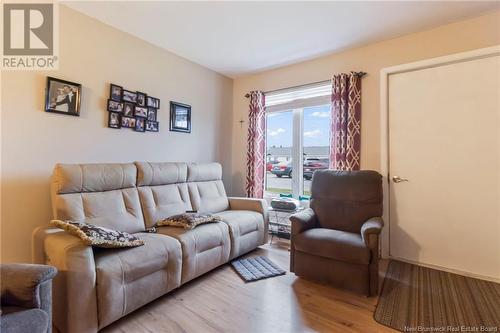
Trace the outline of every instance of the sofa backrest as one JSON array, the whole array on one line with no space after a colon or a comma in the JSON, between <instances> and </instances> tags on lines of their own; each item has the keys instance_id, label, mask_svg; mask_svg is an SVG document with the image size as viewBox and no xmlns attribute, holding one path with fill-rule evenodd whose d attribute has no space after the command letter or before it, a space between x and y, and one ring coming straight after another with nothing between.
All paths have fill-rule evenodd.
<instances>
[{"instance_id":1,"label":"sofa backrest","mask_svg":"<svg viewBox=\"0 0 500 333\"><path fill-rule=\"evenodd\" d=\"M214 213L223 211L229 209L229 203L222 180L222 166L218 163L191 163L187 165L188 170L187 175L188 188L193 209L201 213Z\"/></svg>"},{"instance_id":2,"label":"sofa backrest","mask_svg":"<svg viewBox=\"0 0 500 333\"><path fill-rule=\"evenodd\" d=\"M158 222L170 216L182 213L186 211L193 210L189 196L187 181L187 174L188 170L187 163L163 163L141 162L135 162L138 173L137 182L138 190L147 228L153 227Z\"/></svg>"},{"instance_id":3,"label":"sofa backrest","mask_svg":"<svg viewBox=\"0 0 500 333\"><path fill-rule=\"evenodd\" d=\"M357 171L347 171L319 170L314 173L311 188L311 201L310 206L316 214L320 227L358 233L360 232L362 224L372 217L377 217L382 216L383 199L382 188L382 177L378 172L369 170Z\"/></svg>"},{"instance_id":4,"label":"sofa backrest","mask_svg":"<svg viewBox=\"0 0 500 333\"><path fill-rule=\"evenodd\" d=\"M53 213L55 219L79 221L113 229L132 233L146 230L136 185L137 170L134 164L128 164L57 164L54 169L51 186Z\"/></svg>"}]
</instances>

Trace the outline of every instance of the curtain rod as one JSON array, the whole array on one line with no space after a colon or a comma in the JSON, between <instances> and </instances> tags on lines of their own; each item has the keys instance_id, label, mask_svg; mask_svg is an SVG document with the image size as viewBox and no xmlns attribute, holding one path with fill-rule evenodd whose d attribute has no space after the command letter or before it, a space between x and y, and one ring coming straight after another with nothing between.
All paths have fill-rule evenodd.
<instances>
[{"instance_id":1,"label":"curtain rod","mask_svg":"<svg viewBox=\"0 0 500 333\"><path fill-rule=\"evenodd\" d=\"M326 83L331 81L331 79L329 79L327 80L317 81L315 82L299 85L283 88L271 90L269 91L265 91L264 94L267 94L275 92L282 90L293 89L302 87L312 85L323 83ZM352 71L350 72L362 78L363 77L368 74L365 72L360 71L358 72ZM249 98L250 96L248 93L244 95L244 97Z\"/></svg>"}]
</instances>

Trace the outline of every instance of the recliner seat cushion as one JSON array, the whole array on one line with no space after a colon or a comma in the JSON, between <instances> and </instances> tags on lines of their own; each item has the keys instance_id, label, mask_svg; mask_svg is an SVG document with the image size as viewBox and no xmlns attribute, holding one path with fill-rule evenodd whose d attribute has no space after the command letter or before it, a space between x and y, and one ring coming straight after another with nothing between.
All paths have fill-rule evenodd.
<instances>
[{"instance_id":1,"label":"recliner seat cushion","mask_svg":"<svg viewBox=\"0 0 500 333\"><path fill-rule=\"evenodd\" d=\"M227 224L229 227L231 242L231 251L230 258L232 259L244 254L256 248L264 242L265 232L264 219L262 214L254 211L240 210L229 210L214 214L221 217L223 222Z\"/></svg>"},{"instance_id":2,"label":"recliner seat cushion","mask_svg":"<svg viewBox=\"0 0 500 333\"><path fill-rule=\"evenodd\" d=\"M33 333L46 333L49 325L49 317L47 313L40 309L28 309L16 307L10 307L2 307L2 314L0 320L0 332L5 333L24 333L28 332Z\"/></svg>"},{"instance_id":3,"label":"recliner seat cushion","mask_svg":"<svg viewBox=\"0 0 500 333\"><path fill-rule=\"evenodd\" d=\"M370 251L365 245L360 235L353 233L330 229L318 228L312 228L294 236L294 248L298 251L322 257L350 263L368 265L371 257Z\"/></svg>"},{"instance_id":4,"label":"recliner seat cushion","mask_svg":"<svg viewBox=\"0 0 500 333\"><path fill-rule=\"evenodd\" d=\"M145 242L143 246L126 249L100 249L95 251L96 276L99 328L104 327L123 316L175 288L180 287L182 260L181 245L176 239L162 235L145 233L134 234Z\"/></svg>"},{"instance_id":5,"label":"recliner seat cushion","mask_svg":"<svg viewBox=\"0 0 500 333\"><path fill-rule=\"evenodd\" d=\"M229 260L231 246L228 226L224 223L211 223L201 225L193 229L189 230L177 227L159 227L156 231L160 234L167 235L175 238L181 243L182 249L182 277L181 282L185 283L225 263Z\"/></svg>"}]
</instances>

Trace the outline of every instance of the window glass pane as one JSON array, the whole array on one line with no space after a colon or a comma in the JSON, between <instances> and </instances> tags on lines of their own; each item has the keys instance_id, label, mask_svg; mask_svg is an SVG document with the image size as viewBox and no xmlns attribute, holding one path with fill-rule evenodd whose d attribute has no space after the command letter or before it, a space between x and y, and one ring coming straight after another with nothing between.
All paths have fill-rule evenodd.
<instances>
[{"instance_id":1,"label":"window glass pane","mask_svg":"<svg viewBox=\"0 0 500 333\"><path fill-rule=\"evenodd\" d=\"M292 194L292 153L293 131L293 115L292 111L270 113L266 115L267 126L266 145L266 196L279 196L280 193L287 194Z\"/></svg>"},{"instance_id":2,"label":"window glass pane","mask_svg":"<svg viewBox=\"0 0 500 333\"><path fill-rule=\"evenodd\" d=\"M326 169L329 167L329 134L330 112L330 105L322 105L320 106L303 108L303 176L304 180L303 189L305 195L310 195L311 182L312 176L315 170Z\"/></svg>"}]
</instances>

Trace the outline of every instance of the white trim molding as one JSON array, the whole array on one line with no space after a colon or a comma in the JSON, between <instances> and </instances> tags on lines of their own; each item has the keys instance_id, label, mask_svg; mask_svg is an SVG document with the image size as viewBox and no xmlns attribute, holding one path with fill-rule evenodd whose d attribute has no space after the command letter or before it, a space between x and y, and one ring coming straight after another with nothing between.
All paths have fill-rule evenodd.
<instances>
[{"instance_id":1,"label":"white trim molding","mask_svg":"<svg viewBox=\"0 0 500 333\"><path fill-rule=\"evenodd\" d=\"M390 245L390 230L391 226L390 215L390 192L389 183L390 177L389 172L390 168L389 161L389 134L389 120L388 97L389 89L388 84L390 75L401 73L414 71L446 65L455 63L468 61L500 55L500 45L495 46L429 59L381 69L380 74L380 121L381 139L380 143L381 147L381 160L380 171L383 176L384 210L384 219L386 226L382 234L381 247L381 254L383 258L391 258L401 260L401 258L395 258L391 256ZM468 276L491 280L490 278L479 276L466 272L459 272L453 271L444 267L436 267L432 266L434 268L457 273ZM431 266L417 262L412 263L424 266L431 267Z\"/></svg>"}]
</instances>

